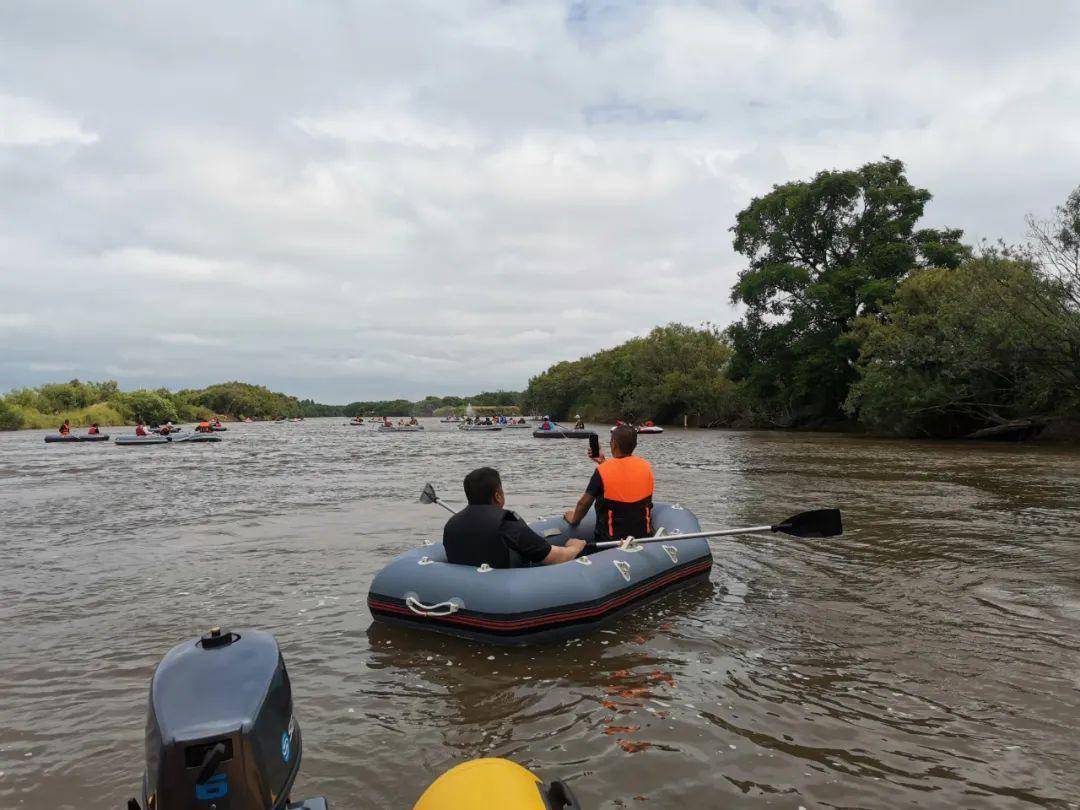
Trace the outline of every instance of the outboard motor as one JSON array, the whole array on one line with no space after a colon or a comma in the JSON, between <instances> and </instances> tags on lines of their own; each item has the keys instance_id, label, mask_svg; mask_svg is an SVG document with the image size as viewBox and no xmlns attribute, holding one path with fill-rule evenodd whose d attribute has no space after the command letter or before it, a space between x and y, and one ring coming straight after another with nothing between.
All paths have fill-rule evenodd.
<instances>
[{"instance_id":1,"label":"outboard motor","mask_svg":"<svg viewBox=\"0 0 1080 810\"><path fill-rule=\"evenodd\" d=\"M204 636L180 644L168 652L157 667L151 683L145 737L146 769L143 781L143 807L147 810L327 810L326 799L318 798L290 804L290 792L299 769L302 750L301 732L294 718L290 683L278 645L272 634L256 630L224 631L215 627ZM128 810L140 810L134 798L128 804Z\"/></svg>"}]
</instances>

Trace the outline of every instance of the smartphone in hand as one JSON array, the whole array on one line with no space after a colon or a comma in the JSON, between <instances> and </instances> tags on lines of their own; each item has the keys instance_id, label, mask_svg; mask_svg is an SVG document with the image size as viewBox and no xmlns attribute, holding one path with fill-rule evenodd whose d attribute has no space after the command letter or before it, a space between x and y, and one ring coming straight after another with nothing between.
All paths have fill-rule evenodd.
<instances>
[{"instance_id":1,"label":"smartphone in hand","mask_svg":"<svg viewBox=\"0 0 1080 810\"><path fill-rule=\"evenodd\" d=\"M588 438L589 440L589 454L590 458L598 458L600 454L599 436L595 433L591 433Z\"/></svg>"}]
</instances>

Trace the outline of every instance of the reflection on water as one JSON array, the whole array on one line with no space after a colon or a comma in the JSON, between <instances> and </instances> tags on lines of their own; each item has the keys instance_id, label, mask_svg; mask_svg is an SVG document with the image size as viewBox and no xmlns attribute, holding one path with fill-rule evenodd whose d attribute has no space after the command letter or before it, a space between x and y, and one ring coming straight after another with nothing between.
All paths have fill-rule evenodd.
<instances>
[{"instance_id":1,"label":"reflection on water","mask_svg":"<svg viewBox=\"0 0 1080 810\"><path fill-rule=\"evenodd\" d=\"M1073 807L1080 790L1080 584L1075 576L1080 558L1080 455L1063 449L874 441L837 436L676 430L640 440L641 453L655 462L659 497L693 508L704 526L758 524L815 506L842 506L848 534L828 541L798 541L769 535L718 541L712 583L665 597L595 635L552 646L510 650L372 625L364 602L371 577L392 555L439 535L445 512L414 502L426 479L453 499L465 471L485 463L502 469L511 505L529 517L570 507L591 472L581 443L533 441L526 431L464 434L429 422L425 434L382 435L328 420L232 426L222 445L142 448L43 444L40 433L0 434L0 622L0 806L115 808L139 786L146 693L153 666L168 647L214 623L260 626L277 634L289 666L306 747L297 793L325 793L337 808L408 807L437 774L468 756L509 756L548 778L567 778L586 807L857 806Z\"/></svg>"}]
</instances>

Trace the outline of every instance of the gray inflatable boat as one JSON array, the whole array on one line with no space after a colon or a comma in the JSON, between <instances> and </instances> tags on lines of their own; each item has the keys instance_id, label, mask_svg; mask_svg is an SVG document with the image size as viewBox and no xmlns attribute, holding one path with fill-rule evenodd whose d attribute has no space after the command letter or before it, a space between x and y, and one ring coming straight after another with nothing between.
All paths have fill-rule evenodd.
<instances>
[{"instance_id":1,"label":"gray inflatable boat","mask_svg":"<svg viewBox=\"0 0 1080 810\"><path fill-rule=\"evenodd\" d=\"M156 434L144 436L126 435L118 436L115 440L115 444L124 446L150 445L180 443L210 443L221 442L222 438L211 433L188 433L181 436L164 435Z\"/></svg>"},{"instance_id":2,"label":"gray inflatable boat","mask_svg":"<svg viewBox=\"0 0 1080 810\"><path fill-rule=\"evenodd\" d=\"M679 540L677 534L701 531L694 513L677 505L656 503L653 510L653 524L672 540L641 545L628 549L606 549L563 564L509 569L486 569L448 563L441 543L410 550L397 557L375 577L369 590L368 605L374 620L407 626L500 644L523 645L557 640L593 631L622 613L663 594L707 579L713 562L709 542L702 538ZM556 545L565 545L570 527L559 515L530 522L530 527ZM591 538L595 527L592 511L573 534Z\"/></svg>"}]
</instances>

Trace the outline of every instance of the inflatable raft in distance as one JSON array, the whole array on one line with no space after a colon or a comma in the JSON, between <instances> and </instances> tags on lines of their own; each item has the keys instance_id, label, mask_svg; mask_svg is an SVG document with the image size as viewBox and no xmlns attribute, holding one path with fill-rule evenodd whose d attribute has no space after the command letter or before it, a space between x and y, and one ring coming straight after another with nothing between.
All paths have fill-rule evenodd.
<instances>
[{"instance_id":1,"label":"inflatable raft in distance","mask_svg":"<svg viewBox=\"0 0 1080 810\"><path fill-rule=\"evenodd\" d=\"M133 435L119 436L115 439L115 444L125 446L189 443L206 443L221 442L222 438L213 434L201 433L189 433L181 436L163 435L158 434L145 436L137 436Z\"/></svg>"},{"instance_id":2,"label":"inflatable raft in distance","mask_svg":"<svg viewBox=\"0 0 1080 810\"><path fill-rule=\"evenodd\" d=\"M676 535L701 531L698 521L690 510L672 504L656 503L652 515L655 529L673 537L671 541L604 550L563 564L507 569L478 568L448 563L441 543L410 550L397 557L373 579L367 603L375 620L499 644L522 645L559 640L593 631L638 605L708 578L712 563L710 544L705 538L679 540ZM559 515L529 523L532 529L555 545L565 545L571 528ZM575 536L593 537L596 515L591 512L573 532Z\"/></svg>"},{"instance_id":3,"label":"inflatable raft in distance","mask_svg":"<svg viewBox=\"0 0 1080 810\"><path fill-rule=\"evenodd\" d=\"M565 430L545 430L535 429L532 434L534 438L549 439L588 439L595 431L573 429Z\"/></svg>"},{"instance_id":4,"label":"inflatable raft in distance","mask_svg":"<svg viewBox=\"0 0 1080 810\"><path fill-rule=\"evenodd\" d=\"M504 426L499 424L485 425L469 425L459 425L458 430L469 432L494 431L500 431Z\"/></svg>"},{"instance_id":5,"label":"inflatable raft in distance","mask_svg":"<svg viewBox=\"0 0 1080 810\"><path fill-rule=\"evenodd\" d=\"M84 434L80 435L68 434L70 435L50 434L44 437L45 443L70 443L93 442L106 441L110 438L108 434L96 434L90 435Z\"/></svg>"}]
</instances>

